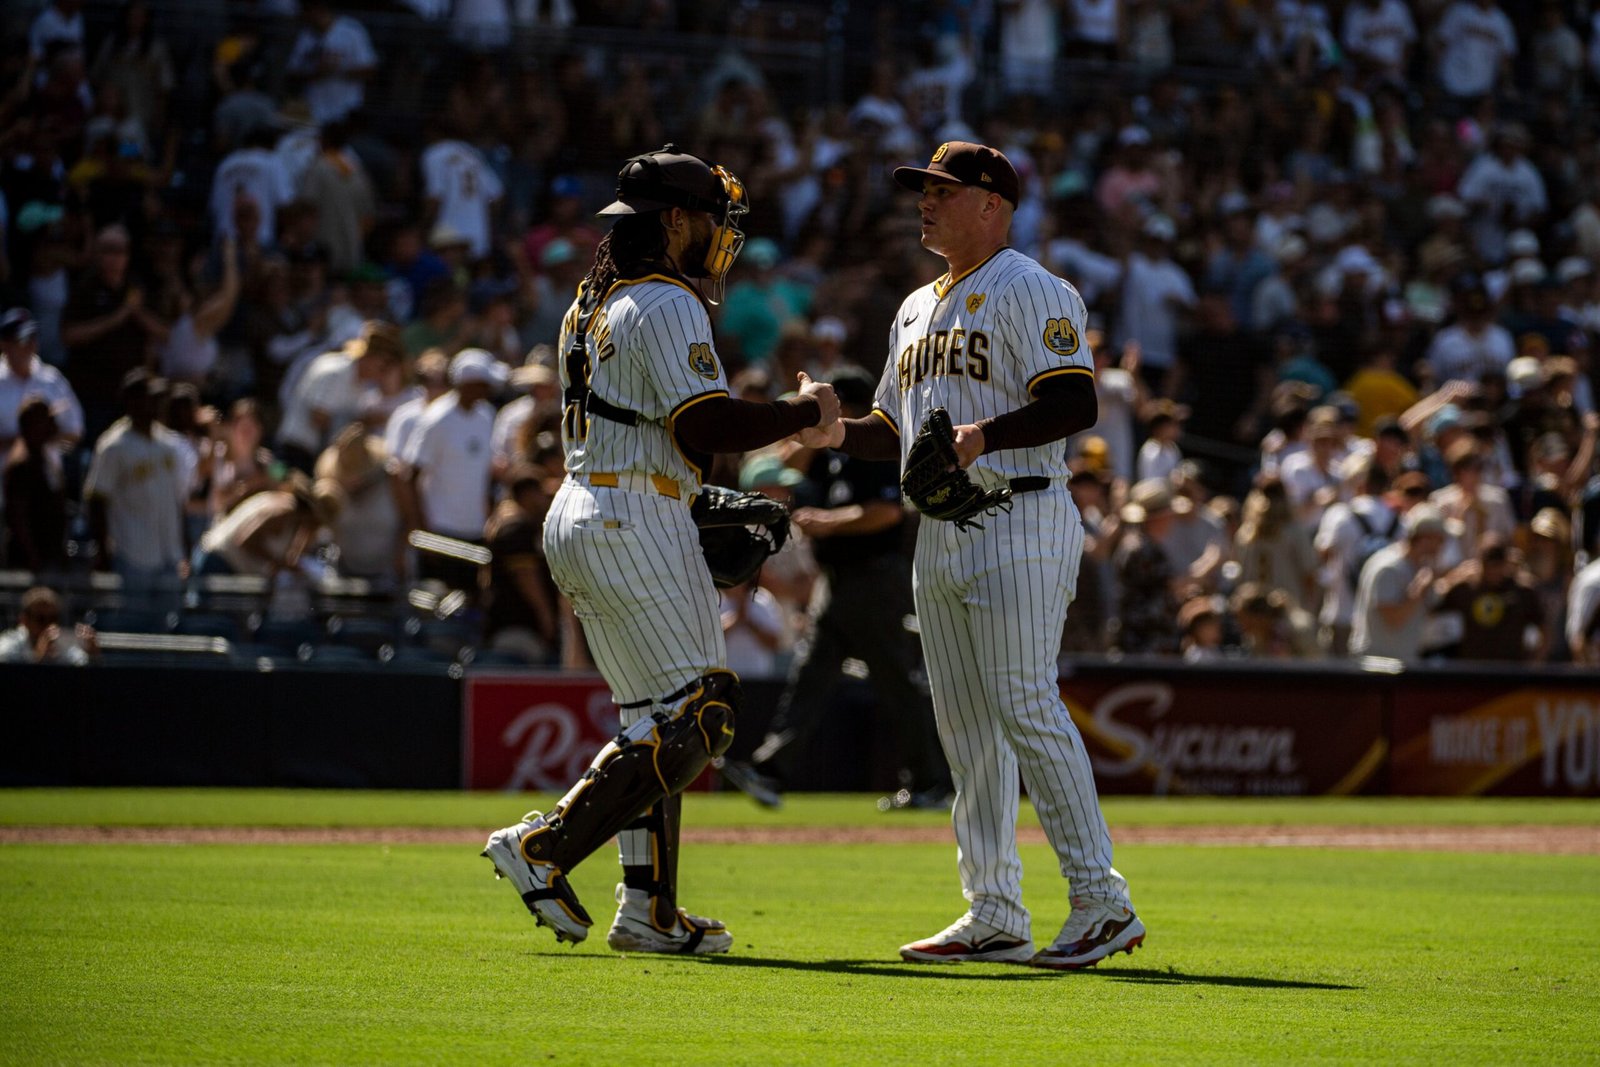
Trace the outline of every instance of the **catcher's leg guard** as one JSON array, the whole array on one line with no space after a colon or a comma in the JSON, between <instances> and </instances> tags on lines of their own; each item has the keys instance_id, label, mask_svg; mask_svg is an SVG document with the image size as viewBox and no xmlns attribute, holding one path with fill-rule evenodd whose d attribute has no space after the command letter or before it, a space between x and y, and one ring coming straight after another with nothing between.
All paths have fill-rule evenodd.
<instances>
[{"instance_id":1,"label":"catcher's leg guard","mask_svg":"<svg viewBox=\"0 0 1600 1067\"><path fill-rule=\"evenodd\" d=\"M736 674L723 668L704 674L697 689L684 698L672 712L658 712L625 729L599 752L588 770L561 801L521 841L522 854L531 863L548 864L565 873L642 815L663 798L681 792L713 758L725 752L732 741L735 713L741 696Z\"/></svg>"},{"instance_id":2,"label":"catcher's leg guard","mask_svg":"<svg viewBox=\"0 0 1600 1067\"><path fill-rule=\"evenodd\" d=\"M660 931L671 932L677 917L676 892L678 844L681 825L682 798L680 794L661 799L643 816L628 827L649 833L650 865L628 865L624 867L624 883L627 888L646 891L650 897L650 923Z\"/></svg>"}]
</instances>

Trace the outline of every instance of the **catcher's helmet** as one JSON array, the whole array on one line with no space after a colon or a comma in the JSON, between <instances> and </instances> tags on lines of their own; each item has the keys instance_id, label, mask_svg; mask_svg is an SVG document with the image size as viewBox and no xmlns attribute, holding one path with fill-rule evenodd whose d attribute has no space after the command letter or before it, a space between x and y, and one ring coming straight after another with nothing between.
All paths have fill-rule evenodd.
<instances>
[{"instance_id":1,"label":"catcher's helmet","mask_svg":"<svg viewBox=\"0 0 1600 1067\"><path fill-rule=\"evenodd\" d=\"M704 262L688 269L690 273L721 282L743 247L745 237L739 224L749 209L744 185L727 169L681 150L669 143L658 150L628 159L618 176L615 201L597 213L601 216L640 214L678 207L711 214L718 223Z\"/></svg>"}]
</instances>

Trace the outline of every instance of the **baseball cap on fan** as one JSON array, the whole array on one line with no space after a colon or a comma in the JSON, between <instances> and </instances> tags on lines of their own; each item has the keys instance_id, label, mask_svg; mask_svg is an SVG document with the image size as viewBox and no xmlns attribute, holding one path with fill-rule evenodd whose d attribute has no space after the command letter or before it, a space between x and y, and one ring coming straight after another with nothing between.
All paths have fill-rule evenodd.
<instances>
[{"instance_id":1,"label":"baseball cap on fan","mask_svg":"<svg viewBox=\"0 0 1600 1067\"><path fill-rule=\"evenodd\" d=\"M906 188L921 194L925 178L930 178L978 187L998 194L1015 206L1019 198L1019 179L1010 161L1001 152L987 146L963 141L952 141L942 144L935 152L926 168L900 166L893 171L894 181Z\"/></svg>"},{"instance_id":2,"label":"baseball cap on fan","mask_svg":"<svg viewBox=\"0 0 1600 1067\"><path fill-rule=\"evenodd\" d=\"M27 308L17 307L9 310L0 319L0 340L15 341L25 340L38 334L38 325Z\"/></svg>"},{"instance_id":3,"label":"baseball cap on fan","mask_svg":"<svg viewBox=\"0 0 1600 1067\"><path fill-rule=\"evenodd\" d=\"M484 349L470 348L459 352L450 362L449 379L452 385L479 383L498 386L503 383L506 377L505 370L496 358Z\"/></svg>"}]
</instances>

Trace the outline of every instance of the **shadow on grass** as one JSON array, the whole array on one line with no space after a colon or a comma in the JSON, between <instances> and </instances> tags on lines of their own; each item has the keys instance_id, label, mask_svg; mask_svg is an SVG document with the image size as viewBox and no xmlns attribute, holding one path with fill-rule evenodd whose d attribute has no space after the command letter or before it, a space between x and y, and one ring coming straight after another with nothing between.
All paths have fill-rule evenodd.
<instances>
[{"instance_id":1,"label":"shadow on grass","mask_svg":"<svg viewBox=\"0 0 1600 1067\"><path fill-rule=\"evenodd\" d=\"M641 958L715 967L778 969L923 980L966 981L1048 981L1070 976L1097 977L1106 980L1146 984L1201 985L1270 990L1358 991L1361 986L1241 975L1190 974L1172 969L1150 969L1099 967L1076 971L1055 971L1004 964L896 964L878 960L802 960L733 955L687 956L634 954ZM568 959L617 960L616 956L557 953L536 953L536 955Z\"/></svg>"}]
</instances>

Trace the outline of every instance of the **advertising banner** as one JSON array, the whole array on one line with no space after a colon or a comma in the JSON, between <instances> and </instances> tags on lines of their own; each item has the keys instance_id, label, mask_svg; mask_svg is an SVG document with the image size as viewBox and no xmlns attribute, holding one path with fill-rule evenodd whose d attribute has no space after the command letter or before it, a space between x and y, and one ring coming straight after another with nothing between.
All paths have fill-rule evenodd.
<instances>
[{"instance_id":1,"label":"advertising banner","mask_svg":"<svg viewBox=\"0 0 1600 1067\"><path fill-rule=\"evenodd\" d=\"M599 749L619 731L620 721L608 687L596 676L470 673L464 682L462 787L471 790L564 792L584 772Z\"/></svg>"},{"instance_id":2,"label":"advertising banner","mask_svg":"<svg viewBox=\"0 0 1600 1067\"><path fill-rule=\"evenodd\" d=\"M1600 796L1600 691L1575 688L1486 686L1457 681L1422 687L1407 687L1393 695L1390 789L1398 795L1445 795Z\"/></svg>"},{"instance_id":3,"label":"advertising banner","mask_svg":"<svg viewBox=\"0 0 1600 1067\"><path fill-rule=\"evenodd\" d=\"M1381 792L1385 754L1381 697L1374 689L1342 686L1307 692L1306 679L1287 676L1250 678L1247 682L1193 672L1162 680L1071 678L1062 683L1062 693L1089 749L1099 790L1105 794L1306 795L1339 795Z\"/></svg>"}]
</instances>

